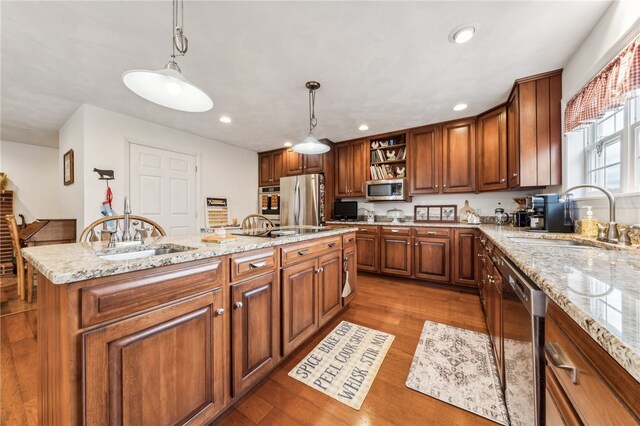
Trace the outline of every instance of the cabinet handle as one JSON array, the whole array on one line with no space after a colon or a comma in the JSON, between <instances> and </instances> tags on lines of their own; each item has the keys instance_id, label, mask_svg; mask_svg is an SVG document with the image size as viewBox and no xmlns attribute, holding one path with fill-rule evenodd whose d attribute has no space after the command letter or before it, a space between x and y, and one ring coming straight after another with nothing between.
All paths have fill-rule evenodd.
<instances>
[{"instance_id":1,"label":"cabinet handle","mask_svg":"<svg viewBox=\"0 0 640 426\"><path fill-rule=\"evenodd\" d=\"M477 254L478 257L482 257L482 254Z\"/></svg>"},{"instance_id":2,"label":"cabinet handle","mask_svg":"<svg viewBox=\"0 0 640 426\"><path fill-rule=\"evenodd\" d=\"M567 355L558 342L546 342L545 345L545 353L548 359L554 367L569 370L571 375L571 379L573 384L577 384L578 380L578 368L573 365Z\"/></svg>"},{"instance_id":3,"label":"cabinet handle","mask_svg":"<svg viewBox=\"0 0 640 426\"><path fill-rule=\"evenodd\" d=\"M501 182L505 182L506 179L505 178L501 178L500 181Z\"/></svg>"},{"instance_id":4,"label":"cabinet handle","mask_svg":"<svg viewBox=\"0 0 640 426\"><path fill-rule=\"evenodd\" d=\"M390 231L393 233L397 233L400 231L397 229L391 229Z\"/></svg>"},{"instance_id":5,"label":"cabinet handle","mask_svg":"<svg viewBox=\"0 0 640 426\"><path fill-rule=\"evenodd\" d=\"M305 249L297 252L299 256L303 256L309 253L309 250L307 249Z\"/></svg>"},{"instance_id":6,"label":"cabinet handle","mask_svg":"<svg viewBox=\"0 0 640 426\"><path fill-rule=\"evenodd\" d=\"M315 272L318 274L323 272L323 267L319 267L321 268L317 268Z\"/></svg>"},{"instance_id":7,"label":"cabinet handle","mask_svg":"<svg viewBox=\"0 0 640 426\"><path fill-rule=\"evenodd\" d=\"M417 247L419 244L416 242L414 245Z\"/></svg>"},{"instance_id":8,"label":"cabinet handle","mask_svg":"<svg viewBox=\"0 0 640 426\"><path fill-rule=\"evenodd\" d=\"M513 173L513 177L517 177L518 175L518 173Z\"/></svg>"},{"instance_id":9,"label":"cabinet handle","mask_svg":"<svg viewBox=\"0 0 640 426\"><path fill-rule=\"evenodd\" d=\"M354 238L348 238L347 241L349 243L353 242L354 240Z\"/></svg>"},{"instance_id":10,"label":"cabinet handle","mask_svg":"<svg viewBox=\"0 0 640 426\"><path fill-rule=\"evenodd\" d=\"M327 244L329 248L331 248L335 246L336 244L336 242L332 242Z\"/></svg>"},{"instance_id":11,"label":"cabinet handle","mask_svg":"<svg viewBox=\"0 0 640 426\"><path fill-rule=\"evenodd\" d=\"M436 183L435 188L438 188L440 186L437 184Z\"/></svg>"},{"instance_id":12,"label":"cabinet handle","mask_svg":"<svg viewBox=\"0 0 640 426\"><path fill-rule=\"evenodd\" d=\"M249 267L250 269L254 269L261 268L266 266L266 261L263 261L259 262L249 263Z\"/></svg>"},{"instance_id":13,"label":"cabinet handle","mask_svg":"<svg viewBox=\"0 0 640 426\"><path fill-rule=\"evenodd\" d=\"M358 229L359 232L366 232L369 230L362 228L364 229Z\"/></svg>"},{"instance_id":14,"label":"cabinet handle","mask_svg":"<svg viewBox=\"0 0 640 426\"><path fill-rule=\"evenodd\" d=\"M237 309L239 309L243 307L243 303L241 301L237 301L236 303L235 301L234 307Z\"/></svg>"},{"instance_id":15,"label":"cabinet handle","mask_svg":"<svg viewBox=\"0 0 640 426\"><path fill-rule=\"evenodd\" d=\"M425 233L428 235L435 235L438 233L433 231L429 231Z\"/></svg>"},{"instance_id":16,"label":"cabinet handle","mask_svg":"<svg viewBox=\"0 0 640 426\"><path fill-rule=\"evenodd\" d=\"M225 312L226 311L222 308L218 308L216 311L216 314L219 316L223 315Z\"/></svg>"},{"instance_id":17,"label":"cabinet handle","mask_svg":"<svg viewBox=\"0 0 640 426\"><path fill-rule=\"evenodd\" d=\"M409 242L407 242L407 245L409 246L412 244Z\"/></svg>"}]
</instances>

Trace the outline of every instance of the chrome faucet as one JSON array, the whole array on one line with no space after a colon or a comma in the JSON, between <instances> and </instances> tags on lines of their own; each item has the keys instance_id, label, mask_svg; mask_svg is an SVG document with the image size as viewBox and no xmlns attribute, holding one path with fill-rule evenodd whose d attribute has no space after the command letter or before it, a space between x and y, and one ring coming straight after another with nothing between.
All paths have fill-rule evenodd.
<instances>
[{"instance_id":1,"label":"chrome faucet","mask_svg":"<svg viewBox=\"0 0 640 426\"><path fill-rule=\"evenodd\" d=\"M575 189L584 188L591 188L596 189L602 192L607 196L609 203L609 226L606 239L607 242L616 243L619 237L619 236L615 219L615 200L614 196L611 192L604 188L595 185L587 184L580 184L582 185L577 185L566 190L560 194L559 199L560 202L564 201L564 196L571 191Z\"/></svg>"},{"instance_id":2,"label":"chrome faucet","mask_svg":"<svg viewBox=\"0 0 640 426\"><path fill-rule=\"evenodd\" d=\"M124 213L123 228L122 241L125 242L131 241L130 224L130 220L129 216L131 213L130 203L127 195L124 198Z\"/></svg>"}]
</instances>

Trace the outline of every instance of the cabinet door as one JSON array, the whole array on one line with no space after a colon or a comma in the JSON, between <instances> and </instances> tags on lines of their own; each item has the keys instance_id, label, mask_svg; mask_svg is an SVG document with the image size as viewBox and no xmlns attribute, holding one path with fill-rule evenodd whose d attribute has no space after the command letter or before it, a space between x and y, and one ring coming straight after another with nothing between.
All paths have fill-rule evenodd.
<instances>
[{"instance_id":1,"label":"cabinet door","mask_svg":"<svg viewBox=\"0 0 640 426\"><path fill-rule=\"evenodd\" d=\"M235 396L251 386L269 372L278 360L279 315L278 286L275 273L269 273L232 286L231 291L232 329L232 377L233 395Z\"/></svg>"},{"instance_id":2,"label":"cabinet door","mask_svg":"<svg viewBox=\"0 0 640 426\"><path fill-rule=\"evenodd\" d=\"M282 305L283 357L295 349L318 328L317 299L317 261L313 259L282 269Z\"/></svg>"},{"instance_id":3,"label":"cabinet door","mask_svg":"<svg viewBox=\"0 0 640 426\"><path fill-rule=\"evenodd\" d=\"M272 185L273 181L273 176L272 172L273 166L273 155L269 153L260 153L259 156L259 186L267 186Z\"/></svg>"},{"instance_id":4,"label":"cabinet door","mask_svg":"<svg viewBox=\"0 0 640 426\"><path fill-rule=\"evenodd\" d=\"M337 250L321 257L318 260L318 265L320 272L318 275L318 299L319 305L318 309L319 315L319 321L318 326L322 326L339 312L342 306L342 261L341 250Z\"/></svg>"},{"instance_id":5,"label":"cabinet door","mask_svg":"<svg viewBox=\"0 0 640 426\"><path fill-rule=\"evenodd\" d=\"M537 159L538 155L537 140L537 111L536 88L536 81L530 81L519 84L518 115L518 125L519 133L518 137L519 183L520 187L533 187L538 186L537 171Z\"/></svg>"},{"instance_id":6,"label":"cabinet door","mask_svg":"<svg viewBox=\"0 0 640 426\"><path fill-rule=\"evenodd\" d=\"M99 328L84 334L83 357L85 361L83 374L85 394L84 399L85 423L91 425L123 424L128 425L171 425L189 422L199 423L212 418L224 405L224 362L226 350L224 317L215 312L223 306L223 289L218 289L172 305Z\"/></svg>"},{"instance_id":7,"label":"cabinet door","mask_svg":"<svg viewBox=\"0 0 640 426\"><path fill-rule=\"evenodd\" d=\"M356 236L357 254L357 269L361 271L375 272L379 272L379 237L374 235L358 235Z\"/></svg>"},{"instance_id":8,"label":"cabinet door","mask_svg":"<svg viewBox=\"0 0 640 426\"><path fill-rule=\"evenodd\" d=\"M506 108L502 107L486 114L478 118L478 130L477 149L478 187L479 191L486 191L503 189L507 189L507 143Z\"/></svg>"},{"instance_id":9,"label":"cabinet door","mask_svg":"<svg viewBox=\"0 0 640 426\"><path fill-rule=\"evenodd\" d=\"M325 154L317 154L313 155L303 155L303 170L305 174L319 173L324 171L324 162Z\"/></svg>"},{"instance_id":10,"label":"cabinet door","mask_svg":"<svg viewBox=\"0 0 640 426\"><path fill-rule=\"evenodd\" d=\"M475 170L476 159L475 154L475 119L459 121L443 125L443 143L443 166L442 193L450 193L473 192L476 190Z\"/></svg>"},{"instance_id":11,"label":"cabinet door","mask_svg":"<svg viewBox=\"0 0 640 426\"><path fill-rule=\"evenodd\" d=\"M519 91L517 86L508 102L507 109L507 166L508 184L509 188L514 188L520 186L520 165L519 142L519 106L518 97Z\"/></svg>"},{"instance_id":12,"label":"cabinet door","mask_svg":"<svg viewBox=\"0 0 640 426\"><path fill-rule=\"evenodd\" d=\"M450 238L434 237L416 237L414 245L415 267L415 277L431 281L449 283L450 281L450 265L451 261Z\"/></svg>"},{"instance_id":13,"label":"cabinet door","mask_svg":"<svg viewBox=\"0 0 640 426\"><path fill-rule=\"evenodd\" d=\"M369 146L366 140L351 142L350 144L351 160L350 158L351 166L350 191L350 197L362 197L366 196L365 189L365 184L368 176L369 160Z\"/></svg>"},{"instance_id":14,"label":"cabinet door","mask_svg":"<svg viewBox=\"0 0 640 426\"><path fill-rule=\"evenodd\" d=\"M410 179L410 195L418 194L435 193L440 192L440 179L441 181L440 169L442 161L442 154L441 147L442 141L441 128L438 126L430 126L412 132L409 138L408 152Z\"/></svg>"},{"instance_id":15,"label":"cabinet door","mask_svg":"<svg viewBox=\"0 0 640 426\"><path fill-rule=\"evenodd\" d=\"M380 268L382 273L404 276L411 276L412 271L411 266L412 262L411 249L411 236L391 236L381 235Z\"/></svg>"},{"instance_id":16,"label":"cabinet door","mask_svg":"<svg viewBox=\"0 0 640 426\"><path fill-rule=\"evenodd\" d=\"M477 231L470 229L454 229L453 274L453 280L455 284L465 285L474 287L477 286L477 260L476 241Z\"/></svg>"},{"instance_id":17,"label":"cabinet door","mask_svg":"<svg viewBox=\"0 0 640 426\"><path fill-rule=\"evenodd\" d=\"M491 308L492 326L490 333L497 365L499 377L504 388L504 367L503 344L503 317L502 294L502 281L501 276L496 268L492 266L491 269L491 278L489 285L492 289L493 304Z\"/></svg>"},{"instance_id":18,"label":"cabinet door","mask_svg":"<svg viewBox=\"0 0 640 426\"><path fill-rule=\"evenodd\" d=\"M357 255L356 246L351 246L344 249L343 256L343 281L346 281L348 276L348 280L351 290L351 294L343 299L343 306L348 304L352 301L356 294L357 290L358 272Z\"/></svg>"},{"instance_id":19,"label":"cabinet door","mask_svg":"<svg viewBox=\"0 0 640 426\"><path fill-rule=\"evenodd\" d=\"M302 155L296 152L291 149L287 149L284 154L284 176L288 176L299 175L303 173L303 160Z\"/></svg>"},{"instance_id":20,"label":"cabinet door","mask_svg":"<svg viewBox=\"0 0 640 426\"><path fill-rule=\"evenodd\" d=\"M279 185L279 181L283 174L285 150L281 150L272 154L272 185Z\"/></svg>"},{"instance_id":21,"label":"cabinet door","mask_svg":"<svg viewBox=\"0 0 640 426\"><path fill-rule=\"evenodd\" d=\"M349 143L342 143L340 144L336 144L335 149L335 198L341 198L348 197L350 188L350 178L352 167L350 160L350 151L351 149Z\"/></svg>"}]
</instances>

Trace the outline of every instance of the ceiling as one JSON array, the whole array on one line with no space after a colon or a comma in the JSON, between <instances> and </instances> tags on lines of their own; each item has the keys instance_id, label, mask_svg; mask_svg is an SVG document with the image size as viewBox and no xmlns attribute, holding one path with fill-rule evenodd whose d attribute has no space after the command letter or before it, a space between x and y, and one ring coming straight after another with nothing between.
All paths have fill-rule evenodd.
<instances>
[{"instance_id":1,"label":"ceiling","mask_svg":"<svg viewBox=\"0 0 640 426\"><path fill-rule=\"evenodd\" d=\"M316 95L317 137L338 141L477 114L504 101L515 79L563 67L610 3L595 1L537 2L223 2L185 1L184 31L189 39L189 53L178 61L184 75L214 98L213 110L203 113L185 113L163 108L137 97L124 86L119 76L128 69L161 69L169 59L171 30L171 3L167 1L123 1L1 2L1 138L5 140L51 146L58 145L58 130L83 102L255 151L281 147L285 141L298 141L306 135L308 124L307 80L318 80L322 85ZM473 21L482 25L470 43L459 45L449 43L448 34L455 26ZM452 106L462 101L470 106L465 112L452 112ZM217 121L222 114L231 116L231 125ZM357 131L361 123L370 125L367 132Z\"/></svg>"}]
</instances>

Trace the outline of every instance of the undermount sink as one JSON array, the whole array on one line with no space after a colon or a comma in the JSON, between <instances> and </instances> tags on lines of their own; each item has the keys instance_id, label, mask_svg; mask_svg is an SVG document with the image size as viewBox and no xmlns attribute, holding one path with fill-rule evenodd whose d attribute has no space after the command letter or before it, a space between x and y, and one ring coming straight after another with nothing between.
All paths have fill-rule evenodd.
<instances>
[{"instance_id":1,"label":"undermount sink","mask_svg":"<svg viewBox=\"0 0 640 426\"><path fill-rule=\"evenodd\" d=\"M152 248L146 247L141 247L140 250L131 251L115 253L109 253L97 254L101 259L113 261L124 260L129 260L149 257L168 254L177 253L193 250L191 247L179 246L172 246L168 247L156 247Z\"/></svg>"},{"instance_id":2,"label":"undermount sink","mask_svg":"<svg viewBox=\"0 0 640 426\"><path fill-rule=\"evenodd\" d=\"M589 244L571 240L550 239L544 238L529 238L513 237L509 237L510 240L517 243L524 244L540 246L567 247L565 248L580 248L584 249L597 248L594 246Z\"/></svg>"}]
</instances>

